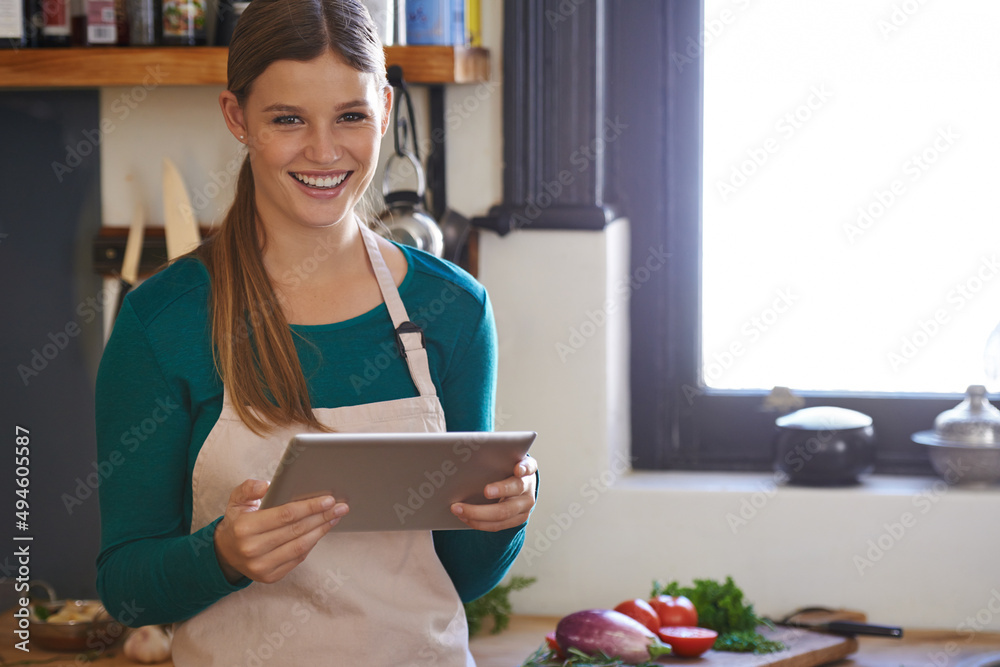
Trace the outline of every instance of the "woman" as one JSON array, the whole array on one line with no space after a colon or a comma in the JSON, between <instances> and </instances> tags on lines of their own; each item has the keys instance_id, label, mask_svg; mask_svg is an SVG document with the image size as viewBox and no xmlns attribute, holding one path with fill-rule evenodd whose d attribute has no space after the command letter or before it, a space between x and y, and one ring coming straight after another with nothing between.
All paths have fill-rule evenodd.
<instances>
[{"instance_id":1,"label":"woman","mask_svg":"<svg viewBox=\"0 0 1000 667\"><path fill-rule=\"evenodd\" d=\"M375 172L380 141L387 128L391 100L382 51L369 16L357 0L254 0L242 16L230 46L228 86L219 99L227 127L248 149L233 205L219 230L201 248L152 277L128 296L105 352L98 378L98 437L100 457L116 467L101 487L102 551L98 560L98 588L109 611L133 624L176 623L173 656L177 665L471 665L462 603L485 593L503 577L519 551L534 500L536 464L525 457L508 478L488 485L483 493L502 502L488 505L455 504L452 511L474 531L337 533L336 524L350 508L328 496L261 510L258 505L290 435L304 431L396 431L490 430L494 406L495 334L488 298L478 282L448 263L379 238L358 221L356 210ZM397 351L395 329L412 317L423 334L402 334L406 357ZM389 356L376 377L366 371L373 361Z\"/></svg>"}]
</instances>

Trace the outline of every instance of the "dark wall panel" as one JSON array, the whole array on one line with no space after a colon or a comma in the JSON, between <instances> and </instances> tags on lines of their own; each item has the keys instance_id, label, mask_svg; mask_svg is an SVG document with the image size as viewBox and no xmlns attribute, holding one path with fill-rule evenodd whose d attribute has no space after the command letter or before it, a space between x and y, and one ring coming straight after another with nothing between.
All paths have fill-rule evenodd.
<instances>
[{"instance_id":1,"label":"dark wall panel","mask_svg":"<svg viewBox=\"0 0 1000 667\"><path fill-rule=\"evenodd\" d=\"M50 582L61 597L95 597L95 560L99 546L99 528L94 421L94 377L102 346L102 282L93 270L88 249L100 225L100 134L98 91L79 91L0 91L0 303L3 307L0 334L0 401L3 416L0 434L0 509L3 513L4 544L0 551L0 578L6 603L19 567L14 555L16 547L29 544L31 577ZM30 457L28 527L20 531L15 514L15 427L29 429ZM15 542L14 535L33 537L31 541Z\"/></svg>"}]
</instances>

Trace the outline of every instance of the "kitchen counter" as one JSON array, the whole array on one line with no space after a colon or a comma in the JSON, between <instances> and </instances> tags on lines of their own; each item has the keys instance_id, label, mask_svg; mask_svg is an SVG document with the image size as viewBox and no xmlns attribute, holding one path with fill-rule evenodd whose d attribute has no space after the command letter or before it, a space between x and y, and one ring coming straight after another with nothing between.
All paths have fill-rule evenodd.
<instances>
[{"instance_id":1,"label":"kitchen counter","mask_svg":"<svg viewBox=\"0 0 1000 667\"><path fill-rule=\"evenodd\" d=\"M962 662L994 652L1000 659L1000 633L956 633L951 631L912 630L904 629L904 638L858 637L859 650L847 659L836 662L837 667L985 667ZM479 667L516 667L543 643L545 634L554 630L558 617L518 616L512 618L509 628L499 635L483 635L473 638L471 646Z\"/></svg>"},{"instance_id":2,"label":"kitchen counter","mask_svg":"<svg viewBox=\"0 0 1000 667\"><path fill-rule=\"evenodd\" d=\"M834 663L839 667L986 667L973 665L976 657L994 653L1000 654L1000 634L993 633L959 634L947 631L905 630L903 639L859 637L859 650L848 659ZM542 644L545 634L553 630L558 619L554 617L526 616L515 616L511 621L509 628L499 635L478 635L471 640L471 649L479 667L516 667ZM20 662L26 660L55 667L77 667L82 663L74 653L53 653L33 647L30 653L25 653L14 648L12 615L7 613L0 623L0 633L5 638L0 650L0 665L33 664ZM93 664L98 667L130 667L136 665L121 654L120 642L103 653ZM160 663L163 667L172 667L172 662Z\"/></svg>"}]
</instances>

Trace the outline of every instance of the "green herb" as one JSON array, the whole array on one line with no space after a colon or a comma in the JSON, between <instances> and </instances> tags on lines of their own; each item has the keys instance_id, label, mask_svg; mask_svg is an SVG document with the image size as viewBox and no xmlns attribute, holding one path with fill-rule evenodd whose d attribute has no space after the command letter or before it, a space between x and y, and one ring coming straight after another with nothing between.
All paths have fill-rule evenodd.
<instances>
[{"instance_id":1,"label":"green herb","mask_svg":"<svg viewBox=\"0 0 1000 667\"><path fill-rule=\"evenodd\" d=\"M480 598L464 605L470 636L477 634L481 630L484 618L493 617L494 624L491 633L496 635L506 629L509 623L512 608L509 598L509 592L523 589L537 581L534 577L513 576L509 584L497 586Z\"/></svg>"},{"instance_id":2,"label":"green herb","mask_svg":"<svg viewBox=\"0 0 1000 667\"><path fill-rule=\"evenodd\" d=\"M40 604L36 604L33 610L35 615L38 620L42 621L46 621L52 613L48 607L44 605Z\"/></svg>"},{"instance_id":3,"label":"green herb","mask_svg":"<svg viewBox=\"0 0 1000 667\"><path fill-rule=\"evenodd\" d=\"M767 639L755 631L738 631L723 634L717 639L713 649L718 651L749 652L760 654L770 653L784 650L785 646L781 642Z\"/></svg>"},{"instance_id":4,"label":"green herb","mask_svg":"<svg viewBox=\"0 0 1000 667\"><path fill-rule=\"evenodd\" d=\"M567 652L567 658L561 658L544 644L524 662L520 667L662 667L662 663L648 662L636 663L627 663L616 657L610 657L601 652L596 655L589 655L575 648L570 648Z\"/></svg>"},{"instance_id":5,"label":"green herb","mask_svg":"<svg viewBox=\"0 0 1000 667\"><path fill-rule=\"evenodd\" d=\"M752 606L744 601L743 592L736 586L731 577L727 577L724 583L706 579L695 579L693 586L685 587L675 581L665 585L658 581L653 583L652 597L662 594L687 597L694 605L698 613L700 626L715 630L720 634L713 648L717 650L742 652L767 653L779 651L785 648L783 644L765 638L756 631L759 625L772 625L757 615Z\"/></svg>"}]
</instances>

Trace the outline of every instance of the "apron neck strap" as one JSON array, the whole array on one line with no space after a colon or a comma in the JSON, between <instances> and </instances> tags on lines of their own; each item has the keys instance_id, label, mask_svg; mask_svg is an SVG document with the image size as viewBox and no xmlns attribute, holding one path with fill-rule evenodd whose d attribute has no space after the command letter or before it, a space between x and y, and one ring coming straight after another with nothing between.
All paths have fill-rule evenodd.
<instances>
[{"instance_id":1,"label":"apron neck strap","mask_svg":"<svg viewBox=\"0 0 1000 667\"><path fill-rule=\"evenodd\" d=\"M436 396L436 391L431 378L422 329L409 320L407 312L391 274L378 247L378 238L376 234L358 219L358 225L382 295L394 327L397 346L401 355L406 362L412 379L421 396Z\"/></svg>"}]
</instances>

